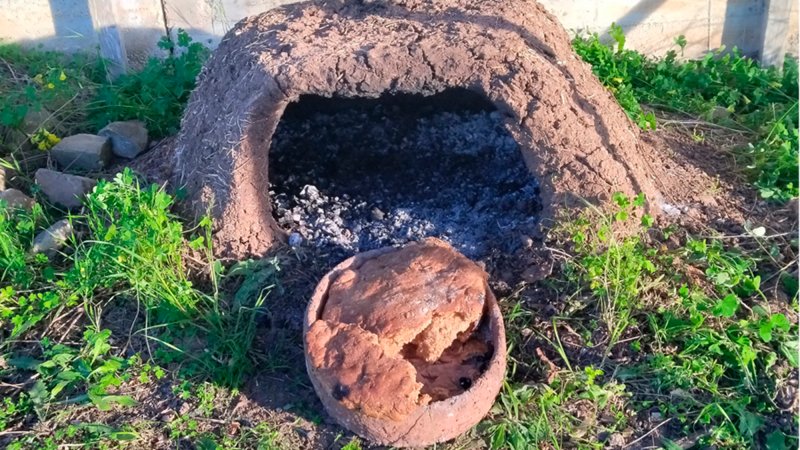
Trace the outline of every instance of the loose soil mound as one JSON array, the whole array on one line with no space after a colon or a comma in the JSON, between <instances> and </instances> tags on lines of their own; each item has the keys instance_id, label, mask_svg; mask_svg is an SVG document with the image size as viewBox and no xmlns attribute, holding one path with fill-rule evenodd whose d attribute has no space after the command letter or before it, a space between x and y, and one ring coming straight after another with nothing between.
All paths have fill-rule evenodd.
<instances>
[{"instance_id":1,"label":"loose soil mound","mask_svg":"<svg viewBox=\"0 0 800 450\"><path fill-rule=\"evenodd\" d=\"M638 132L609 93L573 53L567 33L538 3L525 0L452 0L437 2L403 1L367 3L355 0L340 2L314 2L285 6L242 21L227 34L200 76L175 143L172 182L186 189L188 210L200 216L211 209L217 230L218 252L231 256L261 255L284 235L272 215L272 206L268 196L268 151L273 135L287 105L306 93L326 97L357 97L376 98L385 93L435 94L450 88L465 88L486 97L496 108L503 123L518 145L528 166L539 179L545 218L573 194L595 202L608 199L613 191L644 192L651 200L660 198L649 177Z\"/></svg>"}]
</instances>

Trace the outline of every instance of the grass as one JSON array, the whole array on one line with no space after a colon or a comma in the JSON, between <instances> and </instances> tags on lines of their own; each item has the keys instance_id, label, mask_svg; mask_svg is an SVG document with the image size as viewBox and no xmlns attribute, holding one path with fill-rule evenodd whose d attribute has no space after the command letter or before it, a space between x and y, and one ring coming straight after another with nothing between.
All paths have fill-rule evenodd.
<instances>
[{"instance_id":1,"label":"grass","mask_svg":"<svg viewBox=\"0 0 800 450\"><path fill-rule=\"evenodd\" d=\"M798 421L790 406L775 402L798 368L797 291L790 288L783 294L791 299L787 304L765 295L759 271L779 271L760 250L748 252L728 246L719 238L696 238L681 230L680 245L674 245L678 232L654 228L652 219L638 211L644 198L628 199L618 193L615 211L604 211L591 207L577 217L563 219L550 238L571 255L560 266L563 278L546 286L560 311L547 321L519 305L526 303L523 292L510 300L513 306L506 316L513 362L510 379L496 408L497 421L487 427L493 448L524 448L533 443L554 448L598 448L611 443L633 417L656 420L650 425L662 428L659 440L665 448L683 448L673 441L690 439L691 448L796 448ZM761 243L756 248L770 248L766 238L757 230L748 238ZM544 373L544 383L530 384L531 374ZM641 227L637 234L622 233L621 225ZM571 342L566 346L563 340L569 334Z\"/></svg>"},{"instance_id":2,"label":"grass","mask_svg":"<svg viewBox=\"0 0 800 450\"><path fill-rule=\"evenodd\" d=\"M798 196L798 61L793 58L787 58L782 68L760 67L756 61L742 56L735 47L729 53L723 48L697 60L680 61L678 52L683 52L686 42L682 36L676 39L676 50L670 51L664 58L651 58L625 47L626 40L621 28L613 24L609 32L613 42L605 45L597 34L577 36L573 42L574 50L591 65L596 76L611 90L630 117L644 129L655 129L658 123L652 111L646 112L642 105L716 123L741 132L748 137L751 143L738 151L743 167L764 198L780 201Z\"/></svg>"},{"instance_id":3,"label":"grass","mask_svg":"<svg viewBox=\"0 0 800 450\"><path fill-rule=\"evenodd\" d=\"M111 181L101 181L85 201L84 214L68 216L76 228L85 234L85 239L72 241L69 251L52 259L27 253L34 232L49 223L40 207L29 213L0 207L5 229L0 281L5 286L0 297L0 327L4 335L0 348L4 363L0 376L9 380L25 380L5 398L2 414L4 428L34 415L43 421L52 416L63 405L90 403L101 411L135 405L133 397L119 393L119 387L130 378L140 356L124 357L111 345L112 331L103 327L105 309L121 308L130 314L114 333L142 334L146 347L141 349L148 361L171 368L186 379L211 380L220 385L235 388L254 368L252 347L258 318L265 313L264 300L274 285L278 267L275 260L245 261L231 267L229 273L211 256L210 221L204 220L193 230L185 230L181 222L169 212L174 200L157 185L142 186L134 174L126 169ZM145 380L163 376L163 368L146 364L139 376ZM64 317L80 325L58 333L59 340L49 337L48 330L62 326ZM194 278L204 284L200 290L188 276L192 264L207 274ZM220 282L239 286L229 294L219 290ZM102 428L103 439L120 436Z\"/></svg>"},{"instance_id":4,"label":"grass","mask_svg":"<svg viewBox=\"0 0 800 450\"><path fill-rule=\"evenodd\" d=\"M177 131L184 107L194 86L196 77L210 52L201 44L193 42L185 31L179 29L176 43L164 37L158 46L169 54L165 59L150 58L140 70L124 75L113 81L107 80L104 62L88 55L65 55L57 52L25 49L15 44L0 44L0 126L12 129L20 129L42 141L51 134L56 138L78 132L97 131L111 121L139 119L146 123L152 137L158 138L173 134ZM26 115L44 111L42 123L25 124ZM6 147L6 152L19 150ZM52 146L51 142L44 150Z\"/></svg>"},{"instance_id":5,"label":"grass","mask_svg":"<svg viewBox=\"0 0 800 450\"><path fill-rule=\"evenodd\" d=\"M146 183L128 169L97 185L78 214L66 214L41 199L31 212L0 207L0 442L11 449L102 448L139 448L154 442L203 449L298 448L297 431L325 425L314 402L296 395L270 412L291 411L293 419L263 417L250 424L232 414L241 387L254 379L256 367L278 378L278 389L308 392L298 340L281 341L271 332L263 343L270 302L284 276L277 259L248 260L226 265L214 258L209 219L188 227L173 211L175 200L163 187ZM644 444L669 448L797 448L798 420L790 390L798 368L797 236L767 235L766 228L748 226L746 234L733 237L707 231L702 236L674 226L659 227L642 209L645 198L615 195L610 209L589 205L579 213L564 214L546 239L558 263L552 276L533 285L522 284L502 302L509 344L509 369L503 389L488 418L461 441L444 448L484 446L496 449L551 448L595 448ZM574 45L637 123L647 129L658 127L657 111L669 110L739 130L752 144L736 151L763 197L780 201L797 194L797 64L790 60L782 71L763 68L734 52L681 63L676 52L655 60L625 49L624 35L615 26L610 47L593 35L576 38ZM44 151L67 132L96 130L109 120L138 118L147 122L156 137L173 133L207 51L180 32L178 42L162 41L164 50L177 50L164 60L152 60L141 70L109 84L102 63L89 59L0 45L0 126L21 131L28 112L44 110L52 118L26 134ZM51 258L29 252L35 234L66 215L78 232L62 252ZM338 435L331 445L350 450L364 448L359 439ZM6 144L7 165L12 165L20 149ZM30 180L22 172L16 181L25 189Z\"/></svg>"}]
</instances>

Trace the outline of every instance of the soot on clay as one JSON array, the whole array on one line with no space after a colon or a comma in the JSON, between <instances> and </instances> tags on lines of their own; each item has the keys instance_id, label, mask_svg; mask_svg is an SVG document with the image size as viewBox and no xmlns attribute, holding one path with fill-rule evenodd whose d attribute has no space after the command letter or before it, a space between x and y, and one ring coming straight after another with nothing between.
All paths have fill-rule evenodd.
<instances>
[{"instance_id":1,"label":"soot on clay","mask_svg":"<svg viewBox=\"0 0 800 450\"><path fill-rule=\"evenodd\" d=\"M493 249L513 251L523 236L533 234L538 206L538 184L526 167L515 141L504 128L501 115L483 98L467 90L451 90L428 97L404 94L386 95L378 99L329 99L311 96L289 105L273 137L270 153L270 195L277 222L290 232L290 245L310 245L349 254L389 245L396 245L431 236L443 239L470 258L483 258Z\"/></svg>"}]
</instances>

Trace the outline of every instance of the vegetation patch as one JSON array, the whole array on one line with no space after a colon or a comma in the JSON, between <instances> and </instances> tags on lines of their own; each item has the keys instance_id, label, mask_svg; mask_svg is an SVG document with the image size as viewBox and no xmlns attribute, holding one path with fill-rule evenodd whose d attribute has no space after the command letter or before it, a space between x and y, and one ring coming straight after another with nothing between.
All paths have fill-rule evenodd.
<instances>
[{"instance_id":1,"label":"vegetation patch","mask_svg":"<svg viewBox=\"0 0 800 450\"><path fill-rule=\"evenodd\" d=\"M798 361L797 295L795 289L779 287L776 282L782 272L761 249L770 249L774 242L757 228L744 238L757 244L752 252L725 245L724 236L699 238L679 229L653 227L653 219L640 211L644 198L629 199L619 193L615 198L617 210L608 212L590 207L577 217L564 219L551 234L552 245L569 251L562 254L561 277L552 277L537 289L525 288L509 299L508 326L511 331L512 356L516 356L509 383L497 406L498 422L488 424L493 448L526 448L533 443L561 448L617 446L634 441L627 428L650 429L650 440L666 448L755 448L767 441L767 448L790 448L797 445L796 395L792 394ZM633 235L620 234L618 225L632 220L641 224L641 231ZM761 279L769 279L775 289L781 289L780 300L766 295ZM558 299L542 311L537 299ZM531 374L545 379L545 383L530 385Z\"/></svg>"},{"instance_id":2,"label":"vegetation patch","mask_svg":"<svg viewBox=\"0 0 800 450\"><path fill-rule=\"evenodd\" d=\"M625 47L626 39L620 26L612 25L609 34L613 41L610 45L603 43L597 34L576 36L572 45L580 56L591 65L595 74L613 93L628 115L644 129L655 129L658 121L653 111L643 110L643 105L653 109L673 112L692 118L697 118L745 133L751 143L738 152L742 159L742 165L764 198L782 200L798 196L798 61L793 58L787 58L782 68L762 67L755 61L741 55L736 47L729 52L722 48L698 60L680 61L678 51L682 53L687 41L682 35L675 40L678 50L669 51L664 58L652 58Z\"/></svg>"}]
</instances>

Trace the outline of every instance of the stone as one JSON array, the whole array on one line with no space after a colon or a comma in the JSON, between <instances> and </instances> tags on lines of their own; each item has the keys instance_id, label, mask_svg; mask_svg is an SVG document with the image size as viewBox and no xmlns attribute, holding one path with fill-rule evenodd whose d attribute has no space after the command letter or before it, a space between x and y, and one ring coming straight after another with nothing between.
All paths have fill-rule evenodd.
<instances>
[{"instance_id":1,"label":"stone","mask_svg":"<svg viewBox=\"0 0 800 450\"><path fill-rule=\"evenodd\" d=\"M92 190L97 181L86 177L68 174L47 169L38 169L35 174L35 181L41 190L48 199L55 204L68 208L77 208L81 206L83 197Z\"/></svg>"},{"instance_id":2,"label":"stone","mask_svg":"<svg viewBox=\"0 0 800 450\"><path fill-rule=\"evenodd\" d=\"M148 131L143 122L136 120L128 121L112 122L99 131L97 135L110 138L112 151L116 156L129 159L133 159L141 153L145 151L149 142Z\"/></svg>"},{"instance_id":3,"label":"stone","mask_svg":"<svg viewBox=\"0 0 800 450\"><path fill-rule=\"evenodd\" d=\"M379 221L384 220L385 216L385 213L381 210L376 207L371 210L371 216L374 220L378 220Z\"/></svg>"},{"instance_id":4,"label":"stone","mask_svg":"<svg viewBox=\"0 0 800 450\"><path fill-rule=\"evenodd\" d=\"M63 169L68 170L94 171L105 168L109 163L112 156L110 138L89 134L77 134L63 139L50 150L50 154Z\"/></svg>"},{"instance_id":5,"label":"stone","mask_svg":"<svg viewBox=\"0 0 800 450\"><path fill-rule=\"evenodd\" d=\"M30 211L35 203L33 199L16 189L11 188L0 192L0 200L4 200L11 209L20 209Z\"/></svg>"},{"instance_id":6,"label":"stone","mask_svg":"<svg viewBox=\"0 0 800 450\"><path fill-rule=\"evenodd\" d=\"M71 222L66 219L62 219L38 234L34 239L32 250L33 253L43 253L49 257L53 256L60 250L73 234L73 228Z\"/></svg>"},{"instance_id":7,"label":"stone","mask_svg":"<svg viewBox=\"0 0 800 450\"><path fill-rule=\"evenodd\" d=\"M288 242L289 246L293 248L299 247L302 243L303 241L303 237L298 233L292 233L289 235Z\"/></svg>"}]
</instances>

